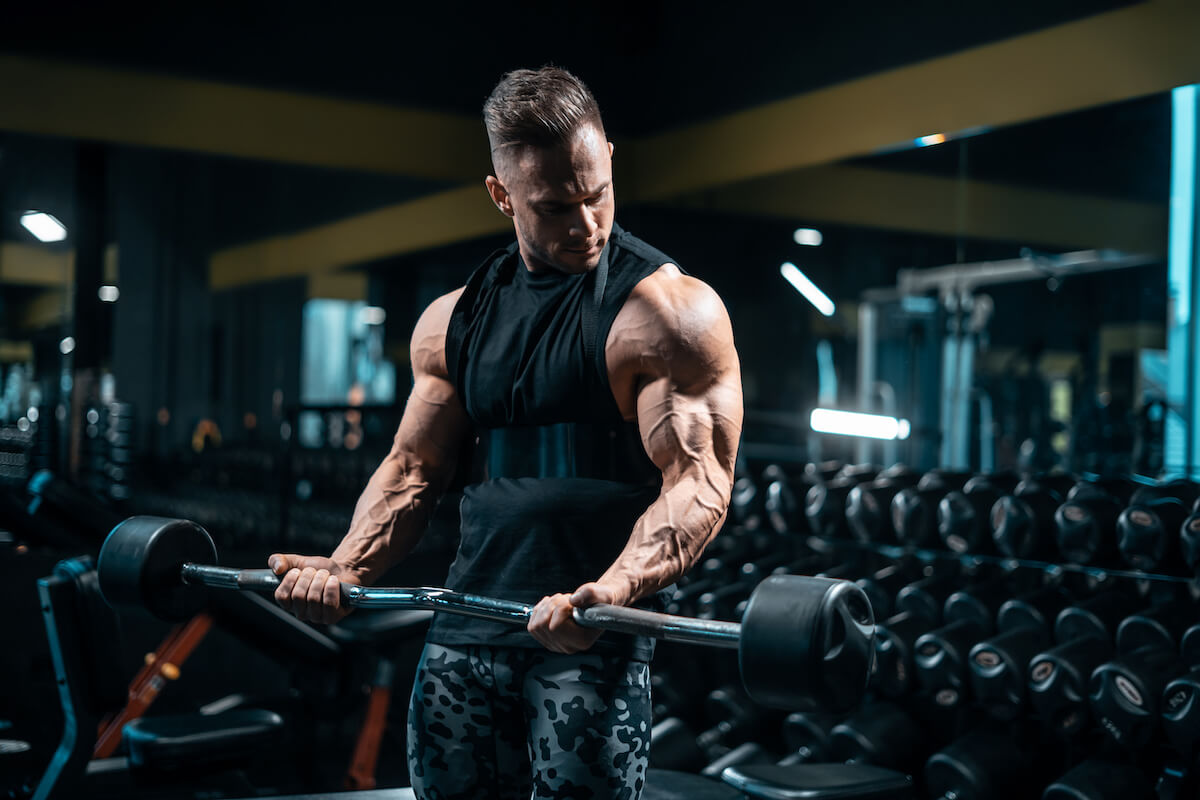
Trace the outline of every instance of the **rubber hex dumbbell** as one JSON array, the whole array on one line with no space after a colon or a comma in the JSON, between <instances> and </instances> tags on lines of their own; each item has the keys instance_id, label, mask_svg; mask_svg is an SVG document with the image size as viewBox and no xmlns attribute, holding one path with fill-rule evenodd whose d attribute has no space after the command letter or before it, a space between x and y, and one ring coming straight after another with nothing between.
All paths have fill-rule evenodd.
<instances>
[{"instance_id":1,"label":"rubber hex dumbbell","mask_svg":"<svg viewBox=\"0 0 1200 800\"><path fill-rule=\"evenodd\" d=\"M1193 667L1189 672L1173 680L1165 687L1162 699L1162 726L1168 740L1176 750L1186 756L1194 754L1200 741L1200 667Z\"/></svg>"},{"instance_id":2,"label":"rubber hex dumbbell","mask_svg":"<svg viewBox=\"0 0 1200 800\"><path fill-rule=\"evenodd\" d=\"M929 693L948 687L962 691L966 687L969 655L973 646L983 638L985 632L971 620L962 619L929 631L919 637L915 645L914 662L918 683Z\"/></svg>"},{"instance_id":3,"label":"rubber hex dumbbell","mask_svg":"<svg viewBox=\"0 0 1200 800\"><path fill-rule=\"evenodd\" d=\"M1156 605L1128 616L1118 625L1115 639L1117 653L1124 654L1145 647L1153 647L1179 653L1181 640L1196 618L1197 612L1193 603L1176 601Z\"/></svg>"},{"instance_id":4,"label":"rubber hex dumbbell","mask_svg":"<svg viewBox=\"0 0 1200 800\"><path fill-rule=\"evenodd\" d=\"M885 620L876 627L875 650L870 686L874 691L886 698L897 698L906 695L913 689L916 679L913 658L916 640L931 628L928 618L908 612L902 612Z\"/></svg>"},{"instance_id":5,"label":"rubber hex dumbbell","mask_svg":"<svg viewBox=\"0 0 1200 800\"><path fill-rule=\"evenodd\" d=\"M895 598L901 589L915 580L919 567L912 561L903 561L889 564L876 571L867 577L858 579L856 583L864 592L870 601L878 620L890 616L893 612Z\"/></svg>"},{"instance_id":6,"label":"rubber hex dumbbell","mask_svg":"<svg viewBox=\"0 0 1200 800\"><path fill-rule=\"evenodd\" d=\"M1028 671L1028 698L1037 715L1049 729L1064 738L1072 738L1084 731L1091 719L1088 691L1091 676L1097 668L1111 659L1113 652L1112 643L1108 637L1085 635L1059 643L1054 647L1037 654L1030 659Z\"/></svg>"},{"instance_id":7,"label":"rubber hex dumbbell","mask_svg":"<svg viewBox=\"0 0 1200 800\"><path fill-rule=\"evenodd\" d=\"M842 762L866 763L910 773L915 772L929 755L927 744L929 740L915 719L896 704L888 702L878 702L863 707L831 730L831 759Z\"/></svg>"},{"instance_id":8,"label":"rubber hex dumbbell","mask_svg":"<svg viewBox=\"0 0 1200 800\"><path fill-rule=\"evenodd\" d=\"M845 515L846 500L851 490L859 484L874 479L878 473L871 467L843 468L832 480L814 485L808 492L805 498L805 513L810 529L818 536L829 538L837 538L849 535Z\"/></svg>"},{"instance_id":9,"label":"rubber hex dumbbell","mask_svg":"<svg viewBox=\"0 0 1200 800\"><path fill-rule=\"evenodd\" d=\"M977 729L960 738L928 759L924 772L927 789L932 796L962 800L1006 800L1019 797L1029 797L1033 782L1029 762L1029 753L1017 745L1013 738L988 729Z\"/></svg>"},{"instance_id":10,"label":"rubber hex dumbbell","mask_svg":"<svg viewBox=\"0 0 1200 800\"><path fill-rule=\"evenodd\" d=\"M960 490L971 476L967 473L936 470L924 474L917 486L903 489L892 499L891 508L892 526L899 541L916 547L929 548L939 546L937 511L938 505L950 492Z\"/></svg>"},{"instance_id":11,"label":"rubber hex dumbbell","mask_svg":"<svg viewBox=\"0 0 1200 800\"><path fill-rule=\"evenodd\" d=\"M996 577L966 587L951 594L944 603L942 618L947 623L963 619L972 621L985 636L994 633L996 620L1000 610L1013 596L1013 581L1004 577Z\"/></svg>"},{"instance_id":12,"label":"rubber hex dumbbell","mask_svg":"<svg viewBox=\"0 0 1200 800\"><path fill-rule=\"evenodd\" d=\"M1146 747L1160 727L1161 700L1167 685L1187 672L1186 667L1175 652L1150 646L1121 655L1097 667L1089 680L1089 696L1092 713L1104 729L1114 740L1131 749Z\"/></svg>"},{"instance_id":13,"label":"rubber hex dumbbell","mask_svg":"<svg viewBox=\"0 0 1200 800\"><path fill-rule=\"evenodd\" d=\"M1054 525L1055 513L1062 504L1074 481L1070 476L1053 475L1022 481L1011 493L1000 498L991 510L993 540L999 553L1012 558L1043 560L1054 560L1057 556L1056 533Z\"/></svg>"},{"instance_id":14,"label":"rubber hex dumbbell","mask_svg":"<svg viewBox=\"0 0 1200 800\"><path fill-rule=\"evenodd\" d=\"M1049 645L1050 637L1047 628L1027 626L1012 629L980 642L973 646L969 654L968 663L972 695L977 703L993 718L1012 721L1023 713L1026 699L1028 682L1027 671L1031 659Z\"/></svg>"},{"instance_id":15,"label":"rubber hex dumbbell","mask_svg":"<svg viewBox=\"0 0 1200 800\"><path fill-rule=\"evenodd\" d=\"M1174 574L1185 574L1180 538L1181 530L1191 508L1178 498L1166 496L1138 503L1133 503L1120 514L1117 523L1118 548L1124 562L1133 568L1149 572L1160 572Z\"/></svg>"},{"instance_id":16,"label":"rubber hex dumbbell","mask_svg":"<svg viewBox=\"0 0 1200 800\"><path fill-rule=\"evenodd\" d=\"M956 572L943 572L928 576L903 587L897 594L894 608L897 613L907 611L930 621L930 627L936 626L941 620L946 600L961 586L961 578Z\"/></svg>"},{"instance_id":17,"label":"rubber hex dumbbell","mask_svg":"<svg viewBox=\"0 0 1200 800\"><path fill-rule=\"evenodd\" d=\"M1153 796L1153 784L1137 766L1095 758L1083 761L1047 786L1042 795L1042 800L1150 800Z\"/></svg>"},{"instance_id":18,"label":"rubber hex dumbbell","mask_svg":"<svg viewBox=\"0 0 1200 800\"><path fill-rule=\"evenodd\" d=\"M1133 492L1133 484L1124 480L1081 481L1072 488L1064 503L1055 512L1056 543L1060 554L1068 562L1085 565L1115 565L1119 559L1116 528L1118 518Z\"/></svg>"},{"instance_id":19,"label":"rubber hex dumbbell","mask_svg":"<svg viewBox=\"0 0 1200 800\"><path fill-rule=\"evenodd\" d=\"M860 542L891 543L896 542L896 532L893 527L890 511L892 501L898 492L919 482L921 476L913 470L904 468L883 473L873 481L862 483L854 487L847 496L845 514L847 523L852 536Z\"/></svg>"},{"instance_id":20,"label":"rubber hex dumbbell","mask_svg":"<svg viewBox=\"0 0 1200 800\"><path fill-rule=\"evenodd\" d=\"M1092 597L1063 609L1054 620L1054 637L1056 642L1062 643L1086 636L1094 636L1104 639L1110 643L1114 642L1117 629L1121 622L1144 606L1144 601L1133 591L1121 584L1099 591Z\"/></svg>"},{"instance_id":21,"label":"rubber hex dumbbell","mask_svg":"<svg viewBox=\"0 0 1200 800\"><path fill-rule=\"evenodd\" d=\"M1059 614L1072 603L1072 598L1061 586L1048 585L1006 601L997 613L996 628L997 632L1004 632L1021 627L1038 627L1050 634Z\"/></svg>"},{"instance_id":22,"label":"rubber hex dumbbell","mask_svg":"<svg viewBox=\"0 0 1200 800\"><path fill-rule=\"evenodd\" d=\"M992 537L991 510L1000 497L1012 491L1018 483L1017 477L1009 472L975 476L968 481L959 492L950 492L938 503L938 535L947 548L956 553L992 554L996 552Z\"/></svg>"},{"instance_id":23,"label":"rubber hex dumbbell","mask_svg":"<svg viewBox=\"0 0 1200 800\"><path fill-rule=\"evenodd\" d=\"M831 737L833 728L843 719L842 715L837 715L807 712L793 712L785 717L780 730L783 750L790 754L781 759L780 764L825 762L831 759Z\"/></svg>"}]
</instances>

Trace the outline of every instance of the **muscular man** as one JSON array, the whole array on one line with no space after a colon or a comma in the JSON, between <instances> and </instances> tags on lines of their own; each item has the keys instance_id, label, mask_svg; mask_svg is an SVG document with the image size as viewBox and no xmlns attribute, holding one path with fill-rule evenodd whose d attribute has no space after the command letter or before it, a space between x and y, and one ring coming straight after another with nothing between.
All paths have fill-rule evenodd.
<instances>
[{"instance_id":1,"label":"muscular man","mask_svg":"<svg viewBox=\"0 0 1200 800\"><path fill-rule=\"evenodd\" d=\"M461 507L461 542L445 585L452 589L536 604L526 628L439 613L430 630L413 689L409 723L409 769L416 794L422 798L638 797L644 783L651 723L648 666L653 642L637 637L580 628L572 620L572 609L599 603L658 607L661 592L690 567L725 519L742 419L740 372L727 313L716 293L615 223L612 154L594 98L578 78L559 68L507 73L485 103L484 112L495 171L485 182L495 206L514 221L516 243L488 259L464 287L431 303L416 325L411 344L414 385L389 454L374 473L356 506L349 532L330 558L275 554L268 563L282 578L275 599L302 619L326 624L342 618L340 582L370 584L410 551L453 472L465 439L477 437L484 479L466 487Z\"/></svg>"}]
</instances>

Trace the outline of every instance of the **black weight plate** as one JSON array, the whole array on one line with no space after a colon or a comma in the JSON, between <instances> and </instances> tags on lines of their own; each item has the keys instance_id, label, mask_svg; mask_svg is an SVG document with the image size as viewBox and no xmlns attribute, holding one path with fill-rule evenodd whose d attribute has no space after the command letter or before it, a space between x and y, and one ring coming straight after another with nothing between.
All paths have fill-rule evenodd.
<instances>
[{"instance_id":1,"label":"black weight plate","mask_svg":"<svg viewBox=\"0 0 1200 800\"><path fill-rule=\"evenodd\" d=\"M750 597L742 620L739 653L742 681L751 699L764 706L802 711L823 710L832 712L847 711L860 704L865 692L874 656L874 616L865 592L849 581L778 574L764 580Z\"/></svg>"},{"instance_id":2,"label":"black weight plate","mask_svg":"<svg viewBox=\"0 0 1200 800\"><path fill-rule=\"evenodd\" d=\"M186 562L213 565L217 563L215 545L202 527L190 521L140 515L124 521L112 530L101 548L97 567L102 595L113 608L137 606L144 608L156 617L170 622L183 621L199 612L205 605L206 595L204 586L190 586L182 582L179 569Z\"/></svg>"}]
</instances>

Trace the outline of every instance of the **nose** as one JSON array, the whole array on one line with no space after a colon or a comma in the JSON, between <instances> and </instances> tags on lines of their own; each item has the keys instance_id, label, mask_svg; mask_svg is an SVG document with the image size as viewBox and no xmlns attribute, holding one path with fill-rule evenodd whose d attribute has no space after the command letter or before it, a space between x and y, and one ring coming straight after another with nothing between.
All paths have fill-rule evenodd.
<instances>
[{"instance_id":1,"label":"nose","mask_svg":"<svg viewBox=\"0 0 1200 800\"><path fill-rule=\"evenodd\" d=\"M577 211L572 218L569 233L570 237L591 240L598 228L596 211L587 204L580 204Z\"/></svg>"}]
</instances>

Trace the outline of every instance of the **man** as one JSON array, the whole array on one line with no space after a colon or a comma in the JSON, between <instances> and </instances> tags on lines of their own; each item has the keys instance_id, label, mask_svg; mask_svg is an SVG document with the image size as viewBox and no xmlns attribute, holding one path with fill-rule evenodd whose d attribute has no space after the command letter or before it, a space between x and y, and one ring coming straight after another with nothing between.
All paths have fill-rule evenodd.
<instances>
[{"instance_id":1,"label":"man","mask_svg":"<svg viewBox=\"0 0 1200 800\"><path fill-rule=\"evenodd\" d=\"M439 613L431 628L415 680L409 723L409 769L418 797L638 797L644 784L651 724L648 665L653 643L640 638L580 628L571 611L599 603L655 607L659 593L690 568L725 518L742 418L739 366L726 310L710 287L682 273L669 258L614 225L612 154L594 98L578 78L558 68L509 72L483 107L495 170L485 183L494 205L514 221L516 244L490 258L463 288L432 302L415 327L411 349L415 382L390 452L373 475L356 506L350 530L330 558L275 554L268 563L282 578L275 599L302 619L325 624L342 618L340 583L370 584L409 552L452 474L464 440L478 436L487 479L465 488L460 547L446 583L451 589L535 604L526 628Z\"/></svg>"}]
</instances>

